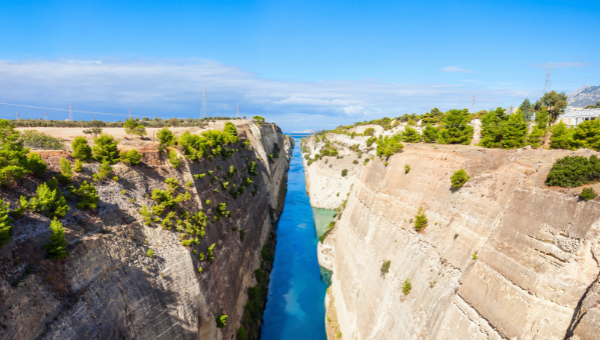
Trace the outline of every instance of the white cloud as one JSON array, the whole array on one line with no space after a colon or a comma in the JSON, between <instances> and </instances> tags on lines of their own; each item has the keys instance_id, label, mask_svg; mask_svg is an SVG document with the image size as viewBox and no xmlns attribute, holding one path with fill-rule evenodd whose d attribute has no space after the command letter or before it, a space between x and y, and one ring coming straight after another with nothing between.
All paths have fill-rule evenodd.
<instances>
[{"instance_id":1,"label":"white cloud","mask_svg":"<svg viewBox=\"0 0 600 340\"><path fill-rule=\"evenodd\" d=\"M466 69L461 68L458 66L451 66L449 67L445 67L441 69L439 70L441 71L446 72L450 72L467 73L475 73L474 71Z\"/></svg>"},{"instance_id":2,"label":"white cloud","mask_svg":"<svg viewBox=\"0 0 600 340\"><path fill-rule=\"evenodd\" d=\"M257 114L288 126L289 130L335 126L355 121L358 115L366 115L365 119L372 119L384 116L393 117L408 113L422 113L434 107L444 109L459 107L469 107L473 94L477 94L478 102L503 103L516 97L515 104L527 95L520 91L505 88L487 89L461 85L434 83L409 84L384 82L372 79L306 82L265 79L256 74L210 60L160 61L127 62L109 61L0 61L0 102L64 108L67 102L72 102L78 110L113 112L117 109L125 113L130 106L135 114L157 116L199 117L202 97L202 88L206 88L209 114L216 116L234 116L236 104L240 105L241 115L251 116Z\"/></svg>"},{"instance_id":3,"label":"white cloud","mask_svg":"<svg viewBox=\"0 0 600 340\"><path fill-rule=\"evenodd\" d=\"M558 62L556 63L552 62L551 65L552 68L572 68L585 67L589 67L594 66L594 63L588 62ZM539 64L535 64L534 66L542 68L547 68L549 64L548 63L544 64L540 63Z\"/></svg>"}]
</instances>

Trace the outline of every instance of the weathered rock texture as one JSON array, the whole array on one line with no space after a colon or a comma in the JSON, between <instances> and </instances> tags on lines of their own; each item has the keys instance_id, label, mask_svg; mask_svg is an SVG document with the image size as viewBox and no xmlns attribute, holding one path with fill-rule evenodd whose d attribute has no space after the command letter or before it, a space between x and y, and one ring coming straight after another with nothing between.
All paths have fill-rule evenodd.
<instances>
[{"instance_id":1,"label":"weathered rock texture","mask_svg":"<svg viewBox=\"0 0 600 340\"><path fill-rule=\"evenodd\" d=\"M251 140L252 152L239 145L239 151L224 162L219 156L212 162L205 160L194 163L182 159L180 169L175 169L153 146L142 149L145 163L134 167L116 164L113 173L120 178L117 182L106 181L96 185L101 202L97 211L91 213L78 210L73 206L63 222L70 245L68 258L58 261L46 260L43 246L49 239L49 218L29 212L14 224L14 240L0 251L0 339L231 339L239 326L247 299L247 287L257 284L252 271L260 266L260 251L272 230L272 224L281 211L285 192L289 141L284 139L279 128L269 124L259 126L242 124L237 126L242 138ZM153 205L149 197L154 188L166 189L165 178L174 177L181 183L177 193L183 193L187 182L192 180L192 200L181 202L179 206L193 214L202 208L211 217L217 203L226 202L233 216L207 225L205 237L190 248L182 246L176 230L165 230L155 224L144 226L138 212L142 204ZM235 181L239 182L247 160L260 162L259 175L252 178L259 187L256 197L251 195L252 187L235 200L226 192L214 193L218 183L210 185L208 177L195 181L191 175L213 170L220 178L231 164L238 170ZM19 195L32 196L39 181L31 178L21 182L16 188L0 191L0 195L14 207ZM215 242L215 261L198 261L198 254L191 251L204 252ZM99 164L85 164L83 173L75 175L75 181L88 180ZM61 152L47 152L42 154L57 171ZM274 143L278 143L281 149L279 158L268 161L265 155L271 152ZM228 315L226 328L217 328L215 318L222 314ZM246 231L245 240L241 241L239 232L235 227ZM146 257L147 249L153 249L154 257ZM207 199L212 201L211 205L204 204ZM219 164L224 170L216 170Z\"/></svg>"},{"instance_id":2,"label":"weathered rock texture","mask_svg":"<svg viewBox=\"0 0 600 340\"><path fill-rule=\"evenodd\" d=\"M465 146L432 146L419 144L406 146L403 152L392 156L387 167L377 158L371 161L354 184L341 219L325 241L331 252L333 271L331 293L343 339L565 339L597 339L600 332L600 285L598 281L600 248L600 203L596 200L587 202L577 199L581 189L547 188L544 181L555 159L574 154L589 156L591 151L574 152L550 150L496 150ZM451 190L450 176L461 167L472 177L461 190ZM429 222L423 232L415 232L413 221L420 205L424 208ZM407 296L402 293L402 286L408 278L413 288ZM383 276L381 272L382 263L391 259L389 273ZM403 171L406 163L412 168L408 174Z\"/></svg>"}]
</instances>

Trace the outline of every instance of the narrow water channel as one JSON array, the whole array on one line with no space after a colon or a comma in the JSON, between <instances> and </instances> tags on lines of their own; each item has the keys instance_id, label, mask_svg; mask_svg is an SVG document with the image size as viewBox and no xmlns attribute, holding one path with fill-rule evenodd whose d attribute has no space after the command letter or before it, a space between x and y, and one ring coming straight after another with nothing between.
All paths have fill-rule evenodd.
<instances>
[{"instance_id":1,"label":"narrow water channel","mask_svg":"<svg viewBox=\"0 0 600 340\"><path fill-rule=\"evenodd\" d=\"M288 175L288 187L284 209L277 228L277 244L274 265L271 275L267 305L263 318L263 324L261 330L261 340L326 340L324 299L327 287L328 276L319 266L316 252L318 240L313 213L305 187L305 176L303 168L299 143L297 138Z\"/></svg>"}]
</instances>

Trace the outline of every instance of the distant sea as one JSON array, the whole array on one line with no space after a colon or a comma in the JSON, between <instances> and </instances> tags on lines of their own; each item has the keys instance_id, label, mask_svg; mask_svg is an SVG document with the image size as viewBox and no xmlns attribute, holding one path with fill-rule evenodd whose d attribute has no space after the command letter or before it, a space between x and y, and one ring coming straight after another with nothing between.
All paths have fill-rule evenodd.
<instances>
[{"instance_id":1,"label":"distant sea","mask_svg":"<svg viewBox=\"0 0 600 340\"><path fill-rule=\"evenodd\" d=\"M311 135L310 133L285 133L285 134L295 138L302 138L307 137Z\"/></svg>"}]
</instances>

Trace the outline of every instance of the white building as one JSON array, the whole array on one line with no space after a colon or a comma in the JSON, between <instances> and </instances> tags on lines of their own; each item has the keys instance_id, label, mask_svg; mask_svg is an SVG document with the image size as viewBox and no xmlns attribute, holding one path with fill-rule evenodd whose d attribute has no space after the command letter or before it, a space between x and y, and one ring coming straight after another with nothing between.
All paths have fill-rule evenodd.
<instances>
[{"instance_id":1,"label":"white building","mask_svg":"<svg viewBox=\"0 0 600 340\"><path fill-rule=\"evenodd\" d=\"M564 115L562 115L557 119L556 124L562 121L568 126L575 126L585 121L597 119L600 119L600 109L573 110L573 109L568 108Z\"/></svg>"}]
</instances>

